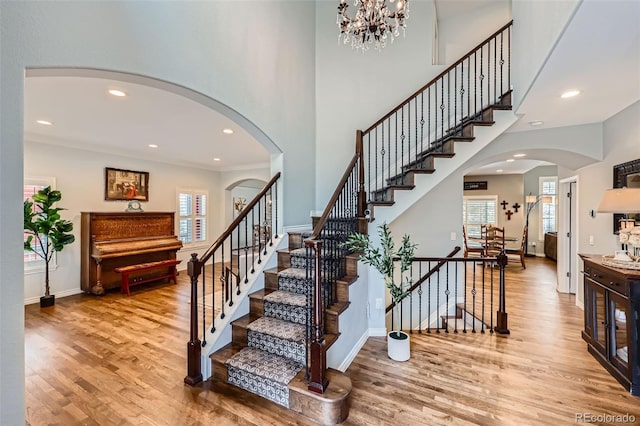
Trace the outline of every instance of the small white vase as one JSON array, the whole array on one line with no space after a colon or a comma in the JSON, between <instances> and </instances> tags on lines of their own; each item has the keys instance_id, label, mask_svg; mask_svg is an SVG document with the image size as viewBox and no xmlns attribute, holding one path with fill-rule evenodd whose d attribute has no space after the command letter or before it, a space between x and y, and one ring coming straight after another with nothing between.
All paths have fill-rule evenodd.
<instances>
[{"instance_id":1,"label":"small white vase","mask_svg":"<svg viewBox=\"0 0 640 426\"><path fill-rule=\"evenodd\" d=\"M388 333L387 339L388 349L388 357L396 361L407 361L410 357L410 339L408 334L404 332L400 331L399 334L399 338L395 331L391 331L393 332Z\"/></svg>"}]
</instances>

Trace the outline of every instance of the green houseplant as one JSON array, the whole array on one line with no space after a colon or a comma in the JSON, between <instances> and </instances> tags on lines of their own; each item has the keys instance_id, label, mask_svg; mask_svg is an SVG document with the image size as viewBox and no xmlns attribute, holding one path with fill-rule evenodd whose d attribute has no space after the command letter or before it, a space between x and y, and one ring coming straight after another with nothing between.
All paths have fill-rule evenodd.
<instances>
[{"instance_id":1,"label":"green houseplant","mask_svg":"<svg viewBox=\"0 0 640 426\"><path fill-rule=\"evenodd\" d=\"M35 253L45 261L45 295L39 299L41 307L52 306L55 302L55 295L50 295L49 276L49 266L54 254L63 250L65 246L74 242L75 238L71 232L73 228L72 222L61 218L59 212L65 209L53 206L62 198L60 191L54 190L49 186L40 190L32 197L33 201L24 200L24 231L27 236L24 242L24 250Z\"/></svg>"},{"instance_id":2,"label":"green houseplant","mask_svg":"<svg viewBox=\"0 0 640 426\"><path fill-rule=\"evenodd\" d=\"M392 359L403 361L409 358L409 341L408 334L402 332L399 316L400 303L409 293L409 289L412 283L411 277L405 276L405 272L409 269L414 258L415 249L418 244L413 244L407 234L403 235L400 247L396 250L388 225L384 223L378 226L378 234L380 238L380 247L374 246L368 235L353 232L342 246L348 250L359 253L359 260L373 267L384 277L385 285L389 290L394 305L393 314L398 316L396 323L398 329L389 333L388 347L389 355ZM394 273L394 258L400 258L400 275L398 278ZM392 346L398 346L393 341L402 341L403 348L399 352Z\"/></svg>"}]
</instances>

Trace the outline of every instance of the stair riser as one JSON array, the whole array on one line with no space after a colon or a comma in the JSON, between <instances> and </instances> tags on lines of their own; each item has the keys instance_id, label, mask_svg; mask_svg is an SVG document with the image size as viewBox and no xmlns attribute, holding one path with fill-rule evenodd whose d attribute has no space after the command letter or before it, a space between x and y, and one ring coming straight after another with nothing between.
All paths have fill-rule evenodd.
<instances>
[{"instance_id":1,"label":"stair riser","mask_svg":"<svg viewBox=\"0 0 640 426\"><path fill-rule=\"evenodd\" d=\"M237 325L232 325L232 342L237 345L242 346L247 346L248 338L248 331L245 327L241 327Z\"/></svg>"},{"instance_id":2,"label":"stair riser","mask_svg":"<svg viewBox=\"0 0 640 426\"><path fill-rule=\"evenodd\" d=\"M295 268L302 269L306 269L307 262L307 258L305 256L293 255L290 258L290 267ZM321 267L325 270L333 266L336 260L332 259L323 258L322 261Z\"/></svg>"},{"instance_id":3,"label":"stair riser","mask_svg":"<svg viewBox=\"0 0 640 426\"><path fill-rule=\"evenodd\" d=\"M289 390L287 385L283 385L238 369L234 367L228 367L227 383L228 383L251 392L285 407L289 409Z\"/></svg>"},{"instance_id":4,"label":"stair riser","mask_svg":"<svg viewBox=\"0 0 640 426\"><path fill-rule=\"evenodd\" d=\"M271 353L287 358L305 365L306 350L304 342L295 342L277 337L263 334L252 330L248 330L247 337L247 346L253 347Z\"/></svg>"},{"instance_id":5,"label":"stair riser","mask_svg":"<svg viewBox=\"0 0 640 426\"><path fill-rule=\"evenodd\" d=\"M275 318L303 325L307 324L307 317L308 313L305 307L298 306L284 305L267 301L264 301L263 306L264 316Z\"/></svg>"},{"instance_id":6,"label":"stair riser","mask_svg":"<svg viewBox=\"0 0 640 426\"><path fill-rule=\"evenodd\" d=\"M303 237L301 233L297 232L292 232L288 234L288 244L289 250L292 250L297 248L301 248L303 245Z\"/></svg>"},{"instance_id":7,"label":"stair riser","mask_svg":"<svg viewBox=\"0 0 640 426\"><path fill-rule=\"evenodd\" d=\"M278 270L280 270L287 269L291 267L290 257L290 253L287 251L279 251L277 261L278 259Z\"/></svg>"}]
</instances>

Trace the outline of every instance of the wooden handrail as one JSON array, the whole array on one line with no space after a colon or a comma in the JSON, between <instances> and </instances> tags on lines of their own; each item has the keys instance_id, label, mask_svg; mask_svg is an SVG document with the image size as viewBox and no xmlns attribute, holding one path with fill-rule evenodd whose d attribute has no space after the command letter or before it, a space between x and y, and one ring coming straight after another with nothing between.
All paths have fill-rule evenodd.
<instances>
[{"instance_id":1,"label":"wooden handrail","mask_svg":"<svg viewBox=\"0 0 640 426\"><path fill-rule=\"evenodd\" d=\"M361 152L356 152L348 165L331 198L327 204L323 213L308 239L313 240L318 239L323 228L331 213L332 209L339 197L341 192L358 160L362 154Z\"/></svg>"},{"instance_id":2,"label":"wooden handrail","mask_svg":"<svg viewBox=\"0 0 640 426\"><path fill-rule=\"evenodd\" d=\"M432 275L440 269L447 261L445 260L440 260L435 266L415 283L408 289L407 294L411 293ZM461 246L456 246L445 258L451 258L461 250ZM392 310L396 306L396 302L392 302L389 306L386 307L385 314ZM419 261L424 260L429 258L414 258L413 261Z\"/></svg>"},{"instance_id":3,"label":"wooden handrail","mask_svg":"<svg viewBox=\"0 0 640 426\"><path fill-rule=\"evenodd\" d=\"M202 256L198 261L203 264L210 259L213 254L224 242L231 234L236 227L246 218L251 210L271 188L280 177L281 173L277 172L265 186L243 210L240 214L227 228Z\"/></svg>"},{"instance_id":4,"label":"wooden handrail","mask_svg":"<svg viewBox=\"0 0 640 426\"><path fill-rule=\"evenodd\" d=\"M383 122L394 114L410 101L416 97L425 90L456 67L484 45L489 42L495 37L512 25L513 21L512 19L510 22L505 25L472 49L460 59L446 69L417 91L375 123L364 131L361 133L367 134Z\"/></svg>"}]
</instances>

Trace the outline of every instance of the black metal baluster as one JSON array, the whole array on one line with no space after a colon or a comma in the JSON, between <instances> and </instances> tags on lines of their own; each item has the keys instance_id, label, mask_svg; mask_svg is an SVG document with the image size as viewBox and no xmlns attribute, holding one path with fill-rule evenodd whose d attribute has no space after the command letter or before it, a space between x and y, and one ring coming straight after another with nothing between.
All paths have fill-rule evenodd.
<instances>
[{"instance_id":1,"label":"black metal baluster","mask_svg":"<svg viewBox=\"0 0 640 426\"><path fill-rule=\"evenodd\" d=\"M367 158L368 166L367 170L368 192L368 196L370 199L371 189L371 169L372 171L371 164L371 131L367 135ZM377 126L375 129L375 142L376 148L375 152L377 152ZM377 176L377 161L375 165L376 174Z\"/></svg>"},{"instance_id":2,"label":"black metal baluster","mask_svg":"<svg viewBox=\"0 0 640 426\"><path fill-rule=\"evenodd\" d=\"M413 331L413 290L409 295L409 323L410 323L409 327L409 331L412 335ZM413 277L413 264L411 264L409 271L411 277ZM401 283L402 281L402 275L401 277Z\"/></svg>"},{"instance_id":3,"label":"black metal baluster","mask_svg":"<svg viewBox=\"0 0 640 426\"><path fill-rule=\"evenodd\" d=\"M441 95L440 99L441 103L440 102L441 116L441 125L440 138L439 140L436 136L436 140L438 144L439 152L442 152L442 148L444 139L444 124L445 120L444 115L445 106L444 101L444 76L440 79L441 81ZM439 328L438 331L439 333Z\"/></svg>"},{"instance_id":4,"label":"black metal baluster","mask_svg":"<svg viewBox=\"0 0 640 426\"><path fill-rule=\"evenodd\" d=\"M405 143L404 120L404 105L401 109L401 160L400 158L401 166L401 184L404 185L404 149ZM397 155L397 147L396 149L396 157ZM396 162L396 168L397 166L397 160Z\"/></svg>"},{"instance_id":5,"label":"black metal baluster","mask_svg":"<svg viewBox=\"0 0 640 426\"><path fill-rule=\"evenodd\" d=\"M456 133L458 125L457 124L458 121L457 116L457 67L455 67L453 71L454 73L454 89L453 93L454 103L454 132L452 133Z\"/></svg>"},{"instance_id":6,"label":"black metal baluster","mask_svg":"<svg viewBox=\"0 0 640 426\"><path fill-rule=\"evenodd\" d=\"M387 121L388 147L387 157L388 165L388 175L389 181L391 178L391 132L390 128L391 122L391 118L389 117ZM382 187L386 186L385 185L384 180L382 183Z\"/></svg>"},{"instance_id":7,"label":"black metal baluster","mask_svg":"<svg viewBox=\"0 0 640 426\"><path fill-rule=\"evenodd\" d=\"M445 300L446 312L445 314L448 318L449 314L449 310L450 309L449 302L449 296L450 292L449 287L449 262L446 262L446 273ZM449 327L448 320L447 320L445 329L445 333L449 334ZM457 320L455 318L455 310L454 313L454 324Z\"/></svg>"},{"instance_id":8,"label":"black metal baluster","mask_svg":"<svg viewBox=\"0 0 640 426\"><path fill-rule=\"evenodd\" d=\"M416 151L417 151L416 155L416 159L417 159L419 155L421 158L424 148L423 149L424 135L424 122L425 124L424 117L424 91L422 91L420 97L421 95L421 118L420 125L421 123L420 130L420 149L419 154L417 148Z\"/></svg>"},{"instance_id":9,"label":"black metal baluster","mask_svg":"<svg viewBox=\"0 0 640 426\"><path fill-rule=\"evenodd\" d=\"M431 333L430 321L431 305L431 291L432 293L431 282L432 276L430 275L427 281L427 333ZM429 260L428 264L428 268L430 271L431 267L431 263Z\"/></svg>"},{"instance_id":10,"label":"black metal baluster","mask_svg":"<svg viewBox=\"0 0 640 426\"><path fill-rule=\"evenodd\" d=\"M429 86L428 91L427 113L428 118L427 121L427 149L430 149L431 145L430 146L431 140L431 86Z\"/></svg>"},{"instance_id":11,"label":"black metal baluster","mask_svg":"<svg viewBox=\"0 0 640 426\"><path fill-rule=\"evenodd\" d=\"M252 236L251 245L251 251L252 257L251 255L252 260L251 265L252 263L251 273L254 274L255 272L255 247L253 239L254 238L255 220L255 215L254 217L255 210L255 206L251 211L251 228L250 226ZM248 220L248 215L247 217L247 222Z\"/></svg>"},{"instance_id":12,"label":"black metal baluster","mask_svg":"<svg viewBox=\"0 0 640 426\"><path fill-rule=\"evenodd\" d=\"M249 248L248 233L248 216L243 219L243 221L245 226L244 241L245 241L244 246L245 268L245 278L244 283L247 284L248 282L248 258L249 260L248 252Z\"/></svg>"},{"instance_id":13,"label":"black metal baluster","mask_svg":"<svg viewBox=\"0 0 640 426\"><path fill-rule=\"evenodd\" d=\"M441 317L439 311L440 313L440 269L437 269L436 276L436 325L437 323L436 329L436 333L440 333L440 322Z\"/></svg>"},{"instance_id":14,"label":"black metal baluster","mask_svg":"<svg viewBox=\"0 0 640 426\"><path fill-rule=\"evenodd\" d=\"M478 53L474 52L474 99L473 97L474 103L474 116L477 120L478 111L477 110L477 83L478 79L477 70L477 54Z\"/></svg>"},{"instance_id":15,"label":"black metal baluster","mask_svg":"<svg viewBox=\"0 0 640 426\"><path fill-rule=\"evenodd\" d=\"M202 307L202 319L203 317L202 326L203 333L202 342L203 348L206 344L205 340L206 332L206 291L205 293L206 288L206 284L205 280L206 274L205 270L206 270L204 263L202 266L202 298L203 302ZM214 309L212 309L212 327L211 332L215 332L215 322ZM216 305L213 304L213 293L212 296L212 307Z\"/></svg>"},{"instance_id":16,"label":"black metal baluster","mask_svg":"<svg viewBox=\"0 0 640 426\"><path fill-rule=\"evenodd\" d=\"M422 283L420 283L418 290L419 315L419 331L418 329L419 334L422 334L423 313L422 306L423 292L422 287ZM422 277L422 262L419 262L419 277Z\"/></svg>"},{"instance_id":17,"label":"black metal baluster","mask_svg":"<svg viewBox=\"0 0 640 426\"><path fill-rule=\"evenodd\" d=\"M497 103L497 99L498 99L496 91L497 91L497 79L496 81L497 75L497 38L498 37L494 38L494 69L493 73L494 77L494 103Z\"/></svg>"},{"instance_id":18,"label":"black metal baluster","mask_svg":"<svg viewBox=\"0 0 640 426\"><path fill-rule=\"evenodd\" d=\"M394 112L395 122L395 126L394 130L395 136L395 144L394 142L395 147L394 162L395 170L395 174L394 174L397 178L398 174L398 116L397 111L395 114ZM393 183L397 184L397 181Z\"/></svg>"},{"instance_id":19,"label":"black metal baluster","mask_svg":"<svg viewBox=\"0 0 640 426\"><path fill-rule=\"evenodd\" d=\"M484 104L483 95L484 92L483 89L483 82L484 78L483 71L483 48L481 48L480 51L480 71L481 73L479 77L480 81L480 108L481 112L484 108Z\"/></svg>"},{"instance_id":20,"label":"black metal baluster","mask_svg":"<svg viewBox=\"0 0 640 426\"><path fill-rule=\"evenodd\" d=\"M454 286L454 295L455 305L454 310L456 318L457 318L458 306L457 302L458 302L458 287L459 279L458 281L459 274L458 274L460 266L460 262L456 262L454 274L455 274L454 281L455 285ZM454 327L454 334L458 334L458 322L456 319ZM463 310L462 314L462 318L463 322L466 320L465 316L466 314Z\"/></svg>"}]
</instances>

